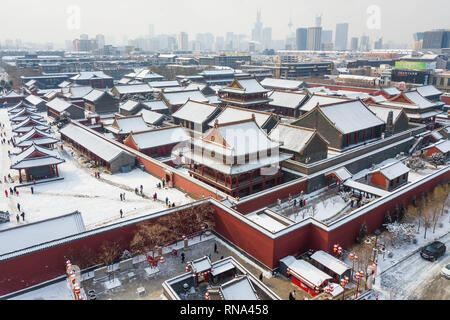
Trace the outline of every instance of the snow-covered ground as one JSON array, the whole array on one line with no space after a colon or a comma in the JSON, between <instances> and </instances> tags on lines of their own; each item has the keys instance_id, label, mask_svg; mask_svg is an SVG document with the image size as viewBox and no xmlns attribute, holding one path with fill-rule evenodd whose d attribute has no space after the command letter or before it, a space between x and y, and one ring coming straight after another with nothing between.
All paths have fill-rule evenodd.
<instances>
[{"instance_id":1,"label":"snow-covered ground","mask_svg":"<svg viewBox=\"0 0 450 320\"><path fill-rule=\"evenodd\" d=\"M66 278L53 284L22 294L10 299L11 300L74 300L74 297L72 293L69 285Z\"/></svg>"},{"instance_id":2,"label":"snow-covered ground","mask_svg":"<svg viewBox=\"0 0 450 320\"><path fill-rule=\"evenodd\" d=\"M287 227L287 225L281 223L274 219L268 215L263 213L262 214L258 214L256 212L245 216L247 218L266 229L274 233L275 233Z\"/></svg>"},{"instance_id":3,"label":"snow-covered ground","mask_svg":"<svg viewBox=\"0 0 450 320\"><path fill-rule=\"evenodd\" d=\"M81 212L85 225L90 229L121 220L129 219L166 209L165 198L168 197L170 202L175 202L176 206L194 201L184 193L176 189L160 189L156 187L160 180L138 168L130 172L113 175L102 173L100 181L95 178L93 170L81 166L78 159L72 157L70 148L65 147L63 151L58 153L67 161L59 166L59 173L63 180L34 185L34 195L29 187L19 188L19 197L9 197L6 203L10 212L15 216L18 212L16 204L20 203L21 211L25 212L26 223L42 220L66 214L77 210ZM7 152L8 145L1 145L1 158L0 177L9 174L18 181L18 172L9 170L10 163ZM148 198L141 197L133 192L136 187L140 188L142 184L144 193ZM4 108L0 113L1 123L7 123L7 112ZM2 228L17 226L16 219L2 226ZM120 200L120 193L125 193L126 202ZM152 196L156 191L159 201L153 201ZM124 210L124 218L120 219L120 209ZM8 189L15 184L7 184ZM10 137L9 126L7 130Z\"/></svg>"}]
</instances>

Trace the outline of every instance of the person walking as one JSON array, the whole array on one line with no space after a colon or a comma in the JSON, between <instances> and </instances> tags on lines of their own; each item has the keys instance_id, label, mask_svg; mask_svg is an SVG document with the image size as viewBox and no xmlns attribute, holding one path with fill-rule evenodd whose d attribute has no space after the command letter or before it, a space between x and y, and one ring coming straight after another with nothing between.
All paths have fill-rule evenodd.
<instances>
[{"instance_id":1,"label":"person walking","mask_svg":"<svg viewBox=\"0 0 450 320\"><path fill-rule=\"evenodd\" d=\"M143 185L140 185L140 193L142 196L143 192Z\"/></svg>"},{"instance_id":2,"label":"person walking","mask_svg":"<svg viewBox=\"0 0 450 320\"><path fill-rule=\"evenodd\" d=\"M19 204L18 202L17 207L20 213L20 202Z\"/></svg>"},{"instance_id":3,"label":"person walking","mask_svg":"<svg viewBox=\"0 0 450 320\"><path fill-rule=\"evenodd\" d=\"M168 204L168 202L169 200L167 196L165 199L166 207Z\"/></svg>"},{"instance_id":4,"label":"person walking","mask_svg":"<svg viewBox=\"0 0 450 320\"><path fill-rule=\"evenodd\" d=\"M5 196L8 197L8 192L5 188Z\"/></svg>"},{"instance_id":5,"label":"person walking","mask_svg":"<svg viewBox=\"0 0 450 320\"><path fill-rule=\"evenodd\" d=\"M209 253L208 257L211 261L211 253Z\"/></svg>"},{"instance_id":6,"label":"person walking","mask_svg":"<svg viewBox=\"0 0 450 320\"><path fill-rule=\"evenodd\" d=\"M16 216L17 223L21 222L20 221L20 218L18 213Z\"/></svg>"},{"instance_id":7,"label":"person walking","mask_svg":"<svg viewBox=\"0 0 450 320\"><path fill-rule=\"evenodd\" d=\"M21 214L23 221L25 221L25 214L23 211Z\"/></svg>"},{"instance_id":8,"label":"person walking","mask_svg":"<svg viewBox=\"0 0 450 320\"><path fill-rule=\"evenodd\" d=\"M215 244L214 242L214 253L218 253L217 246L216 242Z\"/></svg>"},{"instance_id":9,"label":"person walking","mask_svg":"<svg viewBox=\"0 0 450 320\"><path fill-rule=\"evenodd\" d=\"M123 197L121 192L120 195L120 201L123 201Z\"/></svg>"},{"instance_id":10,"label":"person walking","mask_svg":"<svg viewBox=\"0 0 450 320\"><path fill-rule=\"evenodd\" d=\"M11 195L13 194L13 190L10 186L9 191Z\"/></svg>"},{"instance_id":11,"label":"person walking","mask_svg":"<svg viewBox=\"0 0 450 320\"><path fill-rule=\"evenodd\" d=\"M296 300L296 294L295 289L294 291L289 293L289 300Z\"/></svg>"},{"instance_id":12,"label":"person walking","mask_svg":"<svg viewBox=\"0 0 450 320\"><path fill-rule=\"evenodd\" d=\"M127 200L125 198L125 192L124 192L122 197L123 199L123 201Z\"/></svg>"},{"instance_id":13,"label":"person walking","mask_svg":"<svg viewBox=\"0 0 450 320\"><path fill-rule=\"evenodd\" d=\"M181 263L184 263L185 259L185 255L182 251L181 256Z\"/></svg>"},{"instance_id":14,"label":"person walking","mask_svg":"<svg viewBox=\"0 0 450 320\"><path fill-rule=\"evenodd\" d=\"M34 194L34 189L31 185L31 194Z\"/></svg>"},{"instance_id":15,"label":"person walking","mask_svg":"<svg viewBox=\"0 0 450 320\"><path fill-rule=\"evenodd\" d=\"M264 274L260 273L259 279L262 283L263 281L263 275Z\"/></svg>"},{"instance_id":16,"label":"person walking","mask_svg":"<svg viewBox=\"0 0 450 320\"><path fill-rule=\"evenodd\" d=\"M19 195L19 191L17 189L16 192L17 198Z\"/></svg>"},{"instance_id":17,"label":"person walking","mask_svg":"<svg viewBox=\"0 0 450 320\"><path fill-rule=\"evenodd\" d=\"M120 209L120 218L123 218L123 211L124 210Z\"/></svg>"}]
</instances>

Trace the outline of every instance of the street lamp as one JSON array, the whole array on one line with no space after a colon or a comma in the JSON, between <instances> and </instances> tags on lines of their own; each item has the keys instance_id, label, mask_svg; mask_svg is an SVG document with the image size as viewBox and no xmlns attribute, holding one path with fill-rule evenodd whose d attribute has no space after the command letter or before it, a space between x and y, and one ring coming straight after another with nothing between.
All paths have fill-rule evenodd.
<instances>
[{"instance_id":1,"label":"street lamp","mask_svg":"<svg viewBox=\"0 0 450 320\"><path fill-rule=\"evenodd\" d=\"M327 288L326 288L325 292L328 296L328 300L333 300L332 294L333 290L334 290L332 286L331 286Z\"/></svg>"},{"instance_id":2,"label":"street lamp","mask_svg":"<svg viewBox=\"0 0 450 320\"><path fill-rule=\"evenodd\" d=\"M357 286L355 296L355 300L358 296L358 292L360 281L360 280L364 275L363 271L359 271L358 273L357 271L355 277L357 281Z\"/></svg>"},{"instance_id":3,"label":"street lamp","mask_svg":"<svg viewBox=\"0 0 450 320\"><path fill-rule=\"evenodd\" d=\"M353 279L354 270L354 266L356 262L357 264L358 260L358 256L356 254L350 253L350 261L352 261L352 272L351 276Z\"/></svg>"},{"instance_id":4,"label":"street lamp","mask_svg":"<svg viewBox=\"0 0 450 320\"><path fill-rule=\"evenodd\" d=\"M345 286L348 284L349 280L349 279L346 275L342 280L341 278L341 283L340 283L343 289L342 298L342 300L345 300L344 295L345 297Z\"/></svg>"}]
</instances>

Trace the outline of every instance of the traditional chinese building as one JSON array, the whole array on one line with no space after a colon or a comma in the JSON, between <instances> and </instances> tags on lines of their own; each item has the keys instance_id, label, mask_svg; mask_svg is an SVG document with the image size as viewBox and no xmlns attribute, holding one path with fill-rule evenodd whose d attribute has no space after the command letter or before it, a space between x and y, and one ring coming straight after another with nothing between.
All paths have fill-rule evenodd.
<instances>
[{"instance_id":1,"label":"traditional chinese building","mask_svg":"<svg viewBox=\"0 0 450 320\"><path fill-rule=\"evenodd\" d=\"M14 146L22 149L22 151L27 148L34 144L35 145L43 147L50 149L53 149L55 144L60 140L54 138L52 135L44 131L40 130L36 128L34 128L27 133L21 136L17 136L13 138L13 142Z\"/></svg>"},{"instance_id":2,"label":"traditional chinese building","mask_svg":"<svg viewBox=\"0 0 450 320\"><path fill-rule=\"evenodd\" d=\"M188 100L185 104L176 111L172 116L176 125L180 124L184 127L191 130L196 131L203 133L209 128L208 123L214 119L220 112L221 110L218 106L192 100Z\"/></svg>"},{"instance_id":3,"label":"traditional chinese building","mask_svg":"<svg viewBox=\"0 0 450 320\"><path fill-rule=\"evenodd\" d=\"M143 119L142 115L128 116L122 116L115 114L113 123L109 126L105 126L105 130L112 133L117 140L121 142L132 132L139 132L149 130L150 128Z\"/></svg>"},{"instance_id":4,"label":"traditional chinese building","mask_svg":"<svg viewBox=\"0 0 450 320\"><path fill-rule=\"evenodd\" d=\"M44 131L48 131L51 129L50 128L45 121L41 121L33 119L29 117L26 118L26 119L16 125L12 126L12 132L19 135L25 134L35 128Z\"/></svg>"},{"instance_id":5,"label":"traditional chinese building","mask_svg":"<svg viewBox=\"0 0 450 320\"><path fill-rule=\"evenodd\" d=\"M85 109L92 112L99 114L112 113L118 112L118 100L112 95L105 91L94 89L90 93L83 97L85 104Z\"/></svg>"},{"instance_id":6,"label":"traditional chinese building","mask_svg":"<svg viewBox=\"0 0 450 320\"><path fill-rule=\"evenodd\" d=\"M223 106L229 105L243 108L254 109L263 111L269 108L266 106L273 100L268 97L270 90L265 89L255 78L236 78L230 85L224 88L219 91L220 100Z\"/></svg>"},{"instance_id":7,"label":"traditional chinese building","mask_svg":"<svg viewBox=\"0 0 450 320\"><path fill-rule=\"evenodd\" d=\"M329 142L329 147L338 150L342 150L381 138L385 123L379 118L360 100L353 100L336 103L323 106L318 105L299 119L291 124L294 125L315 129Z\"/></svg>"},{"instance_id":8,"label":"traditional chinese building","mask_svg":"<svg viewBox=\"0 0 450 320\"><path fill-rule=\"evenodd\" d=\"M11 168L19 171L19 182L28 181L58 177L59 177L58 165L66 161L61 158L57 151L32 144L32 145L19 154L11 158ZM24 171L25 176L21 175Z\"/></svg>"},{"instance_id":9,"label":"traditional chinese building","mask_svg":"<svg viewBox=\"0 0 450 320\"><path fill-rule=\"evenodd\" d=\"M199 138L194 138L190 150L182 151L182 155L189 164L189 174L194 177L211 185L234 197L248 195L257 190L263 190L268 187L277 185L282 182L282 176L281 163L293 155L279 154L280 144L271 140L257 124L254 119L222 124L216 122L215 126Z\"/></svg>"},{"instance_id":10,"label":"traditional chinese building","mask_svg":"<svg viewBox=\"0 0 450 320\"><path fill-rule=\"evenodd\" d=\"M314 129L306 128L280 123L270 132L269 137L273 140L281 143L280 148L283 152L294 154L292 160L304 163L311 163L328 158L327 157L328 151L328 142Z\"/></svg>"},{"instance_id":11,"label":"traditional chinese building","mask_svg":"<svg viewBox=\"0 0 450 320\"><path fill-rule=\"evenodd\" d=\"M368 173L368 182L372 185L387 191L391 191L399 187L408 183L408 176L410 169L400 161L399 162L395 162L373 170Z\"/></svg>"},{"instance_id":12,"label":"traditional chinese building","mask_svg":"<svg viewBox=\"0 0 450 320\"><path fill-rule=\"evenodd\" d=\"M274 110L272 111L278 115L292 117L296 118L300 116L300 108L304 102L308 99L308 95L301 93L288 92L278 91L273 91L268 97L274 101L269 102L269 107Z\"/></svg>"}]
</instances>

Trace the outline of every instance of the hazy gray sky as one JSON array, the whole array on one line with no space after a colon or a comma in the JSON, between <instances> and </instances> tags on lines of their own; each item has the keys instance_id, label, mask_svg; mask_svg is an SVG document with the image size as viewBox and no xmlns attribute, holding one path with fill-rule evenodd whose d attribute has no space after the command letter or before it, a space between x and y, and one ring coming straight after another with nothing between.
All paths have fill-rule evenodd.
<instances>
[{"instance_id":1,"label":"hazy gray sky","mask_svg":"<svg viewBox=\"0 0 450 320\"><path fill-rule=\"evenodd\" d=\"M273 39L284 39L289 32L288 24L291 17L294 27L313 26L316 14L323 14L322 25L325 29L332 29L334 33L336 23L346 22L350 24L349 37L363 35L382 36L385 42L392 40L398 43L411 43L413 32L428 30L434 28L450 28L450 0L444 0L301 0L156 0L17 0L2 0L2 8L0 14L0 40L11 39L21 39L25 41L62 43L66 40L71 40L86 32L92 37L99 34L114 36L116 40L121 40L125 34L130 38L148 34L148 24L154 24L156 33L174 34L184 31L188 33L191 40L198 32L210 32L216 35L224 35L227 31L250 35L255 21L257 8L261 9L263 25L272 27ZM380 21L374 20L378 16L377 10L371 15L367 13L367 9L374 5L379 7ZM376 28L368 29L367 24L368 20ZM78 20L76 12L80 13Z\"/></svg>"}]
</instances>

